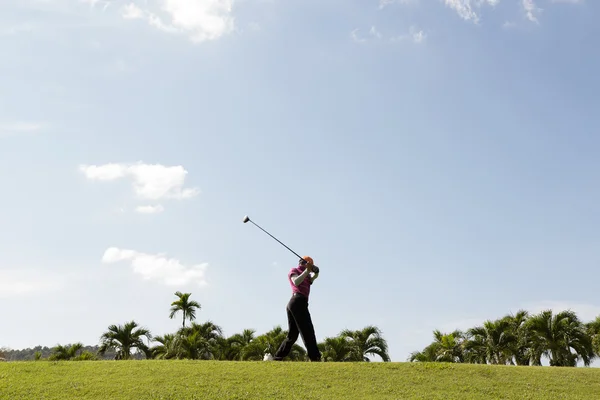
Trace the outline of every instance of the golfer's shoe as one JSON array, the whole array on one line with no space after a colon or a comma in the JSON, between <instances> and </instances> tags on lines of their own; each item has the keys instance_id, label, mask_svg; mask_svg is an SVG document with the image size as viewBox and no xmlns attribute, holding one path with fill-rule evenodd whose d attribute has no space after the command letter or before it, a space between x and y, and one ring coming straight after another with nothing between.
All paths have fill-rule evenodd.
<instances>
[{"instance_id":1,"label":"golfer's shoe","mask_svg":"<svg viewBox=\"0 0 600 400\"><path fill-rule=\"evenodd\" d=\"M266 353L264 357L263 361L272 361L274 360L272 355L270 353Z\"/></svg>"}]
</instances>

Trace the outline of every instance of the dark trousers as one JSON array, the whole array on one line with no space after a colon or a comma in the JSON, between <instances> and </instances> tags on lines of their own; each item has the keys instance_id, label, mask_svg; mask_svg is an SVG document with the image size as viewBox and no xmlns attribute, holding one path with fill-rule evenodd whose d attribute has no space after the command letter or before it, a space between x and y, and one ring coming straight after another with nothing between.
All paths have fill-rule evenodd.
<instances>
[{"instance_id":1,"label":"dark trousers","mask_svg":"<svg viewBox=\"0 0 600 400\"><path fill-rule=\"evenodd\" d=\"M308 300L304 295L294 294L286 306L288 322L288 332L287 336L281 344L274 357L275 360L281 360L289 354L294 344L297 340L300 334L305 345L309 359L312 361L320 361L321 354L318 348L314 329L308 307Z\"/></svg>"}]
</instances>

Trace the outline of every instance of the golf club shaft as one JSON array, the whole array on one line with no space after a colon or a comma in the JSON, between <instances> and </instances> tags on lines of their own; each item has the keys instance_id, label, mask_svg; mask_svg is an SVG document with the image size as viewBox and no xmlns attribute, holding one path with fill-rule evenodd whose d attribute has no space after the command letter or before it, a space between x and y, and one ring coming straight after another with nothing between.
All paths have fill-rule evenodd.
<instances>
[{"instance_id":1,"label":"golf club shaft","mask_svg":"<svg viewBox=\"0 0 600 400\"><path fill-rule=\"evenodd\" d=\"M272 235L261 227L255 223L251 220L248 221L250 222L266 233L285 247L300 259L302 259L304 258L300 256L287 246Z\"/></svg>"}]
</instances>

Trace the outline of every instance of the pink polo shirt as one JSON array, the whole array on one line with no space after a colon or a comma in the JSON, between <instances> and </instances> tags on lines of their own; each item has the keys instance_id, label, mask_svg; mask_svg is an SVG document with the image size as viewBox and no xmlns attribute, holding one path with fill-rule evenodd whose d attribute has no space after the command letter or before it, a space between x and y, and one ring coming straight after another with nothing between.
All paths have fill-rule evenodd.
<instances>
[{"instance_id":1,"label":"pink polo shirt","mask_svg":"<svg viewBox=\"0 0 600 400\"><path fill-rule=\"evenodd\" d=\"M308 298L309 296L311 283L310 282L310 273L297 287L293 282L291 278L292 275L299 275L303 273L306 268L305 266L297 266L299 267L292 268L288 274L288 280L291 286L293 293L299 293L303 295Z\"/></svg>"}]
</instances>

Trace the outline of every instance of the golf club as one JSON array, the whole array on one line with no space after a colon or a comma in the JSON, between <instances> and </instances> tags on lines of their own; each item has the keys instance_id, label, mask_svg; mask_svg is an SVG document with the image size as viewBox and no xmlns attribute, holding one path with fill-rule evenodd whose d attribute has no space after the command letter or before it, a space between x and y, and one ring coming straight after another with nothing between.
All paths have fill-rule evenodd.
<instances>
[{"instance_id":1,"label":"golf club","mask_svg":"<svg viewBox=\"0 0 600 400\"><path fill-rule=\"evenodd\" d=\"M258 225L247 216L245 216L243 220L243 223L251 222L253 224L264 232L266 233L286 248L300 259L304 259L295 252L275 237ZM319 268L315 265L313 268L313 272L318 273L319 273Z\"/></svg>"}]
</instances>

